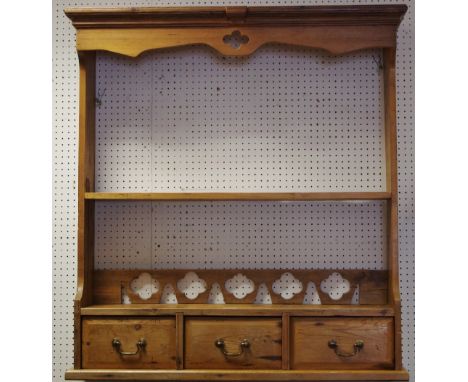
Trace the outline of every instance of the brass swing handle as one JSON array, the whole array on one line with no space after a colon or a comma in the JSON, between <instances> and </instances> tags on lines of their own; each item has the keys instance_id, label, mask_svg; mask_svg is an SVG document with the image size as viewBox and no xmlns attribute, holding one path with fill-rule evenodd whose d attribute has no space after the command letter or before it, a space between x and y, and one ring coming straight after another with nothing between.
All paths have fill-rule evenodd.
<instances>
[{"instance_id":1,"label":"brass swing handle","mask_svg":"<svg viewBox=\"0 0 468 382\"><path fill-rule=\"evenodd\" d=\"M215 346L219 348L223 354L227 357L236 357L241 356L244 352L244 350L250 347L250 342L246 339L244 339L240 342L239 347L239 352L233 353L234 352L229 352L226 350L225 343L223 339L217 339L215 342Z\"/></svg>"},{"instance_id":2,"label":"brass swing handle","mask_svg":"<svg viewBox=\"0 0 468 382\"><path fill-rule=\"evenodd\" d=\"M120 355L125 356L136 355L141 351L143 351L147 344L145 339L143 338L139 339L135 346L137 347L136 351L130 352L132 351L122 351L121 348L122 345L120 340L118 338L114 338L112 341L112 345L113 347Z\"/></svg>"},{"instance_id":3,"label":"brass swing handle","mask_svg":"<svg viewBox=\"0 0 468 382\"><path fill-rule=\"evenodd\" d=\"M353 348L353 353L343 352L339 350L339 346L336 340L331 340L328 342L328 346L332 349L333 349L336 354L340 357L351 357L357 355L364 346L364 341L360 340L358 340L354 343Z\"/></svg>"}]
</instances>

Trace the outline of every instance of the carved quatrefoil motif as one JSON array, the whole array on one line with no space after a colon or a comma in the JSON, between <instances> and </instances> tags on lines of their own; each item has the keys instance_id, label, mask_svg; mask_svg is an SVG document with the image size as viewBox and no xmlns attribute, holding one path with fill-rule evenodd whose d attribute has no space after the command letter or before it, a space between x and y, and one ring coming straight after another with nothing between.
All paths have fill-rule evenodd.
<instances>
[{"instance_id":1,"label":"carved quatrefoil motif","mask_svg":"<svg viewBox=\"0 0 468 382\"><path fill-rule=\"evenodd\" d=\"M350 291L350 285L349 281L345 279L338 272L334 272L326 279L322 281L320 286L321 290L329 295L332 300L337 300L341 299L343 295Z\"/></svg>"},{"instance_id":2,"label":"carved quatrefoil motif","mask_svg":"<svg viewBox=\"0 0 468 382\"><path fill-rule=\"evenodd\" d=\"M302 283L292 275L289 271L281 275L280 279L276 280L272 285L272 289L274 293L280 295L283 299L288 300L294 297L294 296L302 291L303 287Z\"/></svg>"},{"instance_id":3,"label":"carved quatrefoil motif","mask_svg":"<svg viewBox=\"0 0 468 382\"><path fill-rule=\"evenodd\" d=\"M207 290L207 286L206 282L202 279L194 272L188 272L182 279L177 282L177 287L187 298L192 300L197 298L199 294L203 293Z\"/></svg>"},{"instance_id":4,"label":"carved quatrefoil motif","mask_svg":"<svg viewBox=\"0 0 468 382\"><path fill-rule=\"evenodd\" d=\"M153 278L149 273L145 272L139 275L136 279L132 280L130 287L133 292L138 295L141 299L146 300L150 298L153 294L158 292L159 288L159 282Z\"/></svg>"},{"instance_id":5,"label":"carved quatrefoil motif","mask_svg":"<svg viewBox=\"0 0 468 382\"><path fill-rule=\"evenodd\" d=\"M247 44L249 41L249 37L246 35L242 35L239 30L235 30L229 35L225 35L223 38L223 42L228 45L235 49L239 49L242 44Z\"/></svg>"},{"instance_id":6,"label":"carved quatrefoil motif","mask_svg":"<svg viewBox=\"0 0 468 382\"><path fill-rule=\"evenodd\" d=\"M238 299L242 299L243 298L250 293L254 291L255 285L253 281L249 279L244 275L238 273L232 278L226 281L225 286L226 290L233 295Z\"/></svg>"}]
</instances>

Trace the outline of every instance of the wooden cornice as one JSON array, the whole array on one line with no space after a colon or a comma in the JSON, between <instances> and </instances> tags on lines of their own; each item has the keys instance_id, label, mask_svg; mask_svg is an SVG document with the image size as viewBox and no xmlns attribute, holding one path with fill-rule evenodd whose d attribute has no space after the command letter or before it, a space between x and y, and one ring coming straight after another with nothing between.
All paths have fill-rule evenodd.
<instances>
[{"instance_id":1,"label":"wooden cornice","mask_svg":"<svg viewBox=\"0 0 468 382\"><path fill-rule=\"evenodd\" d=\"M66 14L77 29L92 28L142 28L149 27L153 28L182 27L227 27L235 25L254 26L296 26L300 25L321 26L329 26L333 25L350 26L390 25L398 26L407 9L407 5L360 5L358 6L329 6L257 7L234 6L222 7L155 7L133 8L73 8L65 9Z\"/></svg>"},{"instance_id":2,"label":"wooden cornice","mask_svg":"<svg viewBox=\"0 0 468 382\"><path fill-rule=\"evenodd\" d=\"M148 50L193 45L206 45L227 56L244 56L252 54L261 46L270 43L276 43L323 49L335 54L341 54L367 48L393 48L396 44L396 31L407 9L407 5L360 5L356 6L308 6L286 7L247 7L243 6L215 7L139 8L90 8L66 9L65 13L72 21L77 30L77 50L82 51L103 50L134 57ZM240 42L236 45L229 44L232 38L241 38Z\"/></svg>"}]
</instances>

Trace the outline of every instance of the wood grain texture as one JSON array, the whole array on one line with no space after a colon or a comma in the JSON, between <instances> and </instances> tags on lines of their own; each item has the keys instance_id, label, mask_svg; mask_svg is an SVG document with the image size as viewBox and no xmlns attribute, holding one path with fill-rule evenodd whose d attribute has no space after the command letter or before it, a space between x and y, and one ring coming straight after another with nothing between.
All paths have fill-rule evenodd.
<instances>
[{"instance_id":1,"label":"wood grain texture","mask_svg":"<svg viewBox=\"0 0 468 382\"><path fill-rule=\"evenodd\" d=\"M67 380L96 380L100 381L105 380L146 381L171 381L175 380L184 381L298 381L408 381L409 377L407 370L309 370L305 371L295 370L219 370L178 370L174 371L170 370L68 370L65 376Z\"/></svg>"},{"instance_id":2,"label":"wood grain texture","mask_svg":"<svg viewBox=\"0 0 468 382\"><path fill-rule=\"evenodd\" d=\"M85 200L85 192L94 191L94 185L95 169L94 165L95 151L95 108L94 99L96 78L95 61L95 52L79 53L79 140L78 163L78 221L77 244L77 290L74 300L74 368L81 368L81 318L78 313L81 307L92 304L93 288L94 256L94 201Z\"/></svg>"},{"instance_id":3,"label":"wood grain texture","mask_svg":"<svg viewBox=\"0 0 468 382\"><path fill-rule=\"evenodd\" d=\"M80 67L79 154L78 175L78 288L74 303L75 369L66 373L67 379L108 380L269 380L408 380L408 373L401 368L401 326L398 263L398 216L396 86L396 30L407 8L403 5L359 6L289 7L217 7L78 9L65 10L76 28ZM134 57L148 50L199 44L208 46L225 56L247 56L269 43L276 43L323 49L333 54L342 54L366 48L384 48L384 87L387 190L378 193L94 193L95 134L95 50L105 50ZM388 200L388 271L338 270L351 283L350 291L337 303L319 289L320 282L333 271L290 271L304 284L304 290L287 301L272 292L272 284L284 271L263 270L195 271L207 282L208 290L192 301L176 289L176 283L187 271L148 271L163 284L173 283L180 305L159 305L160 291L146 301L131 291L130 283L141 271L94 271L94 208L97 200ZM109 337L118 332L124 345L137 341L136 332L168 340L164 351L150 347L133 361L119 359ZM232 349L245 333L252 336L252 355L242 360L229 360L211 343L214 329L235 342L226 344ZM255 289L240 303L225 289L224 281L239 272L255 282ZM332 334L345 349L349 349L358 336L366 342L360 353L345 360L337 356L324 340ZM308 280L315 282L323 305L293 305L302 302ZM267 283L274 305L252 306L258 284ZM205 304L211 285L219 281L227 305L216 306ZM229 45L225 38L236 31L245 38L236 46ZM217 368L212 370L181 370L186 356L198 368ZM134 305L120 305L122 287L127 290ZM359 284L360 303L370 305L350 306L352 295ZM184 356L185 346L192 346L190 354ZM286 370L291 365L305 370ZM83 366L93 370L79 370ZM397 370L369 370L391 368ZM236 368L247 370L224 370ZM120 367L124 370L109 370Z\"/></svg>"},{"instance_id":4,"label":"wood grain texture","mask_svg":"<svg viewBox=\"0 0 468 382\"><path fill-rule=\"evenodd\" d=\"M259 285L264 283L269 291L273 304L302 304L305 296L307 286L310 281L315 283L322 305L350 304L354 293L358 285L360 286L360 304L377 304L382 305L387 303L387 271L365 270L275 270L230 269L228 270L178 269L176 270L99 270L94 273L95 286L93 299L95 304L120 304L122 300L122 289L126 290L128 296L133 304L146 303L159 304L164 287L169 284L173 287L178 303L185 304L207 303L210 291L214 283L218 283L222 292L226 304L252 304L255 300ZM326 279L334 272L338 273L349 282L350 288L340 299L334 300L320 288L321 282ZM149 273L160 285L159 290L146 300L140 298L138 294L134 293L131 288L131 282L142 273ZM290 273L302 283L302 290L289 299L285 299L275 293L272 286L286 272ZM186 276L188 272L193 272L206 283L206 290L193 299L188 298L177 286L178 282ZM253 290L241 299L237 298L226 289L226 281L239 274L245 276L254 283Z\"/></svg>"},{"instance_id":5,"label":"wood grain texture","mask_svg":"<svg viewBox=\"0 0 468 382\"><path fill-rule=\"evenodd\" d=\"M84 318L83 323L83 368L135 369L176 369L176 331L174 318L166 318L110 319ZM136 342L143 337L146 341L146 347L136 355L120 355L112 345L112 339L117 338L122 342L122 351L132 352L137 349Z\"/></svg>"},{"instance_id":6,"label":"wood grain texture","mask_svg":"<svg viewBox=\"0 0 468 382\"><path fill-rule=\"evenodd\" d=\"M282 192L247 192L233 193L229 192L221 193L158 193L116 193L94 192L89 192L85 194L85 198L89 200L150 200L173 201L211 201L215 200L226 201L254 201L258 200L273 201L316 201L353 200L387 200L391 198L390 192L330 192L326 193L318 192L304 192L300 193Z\"/></svg>"},{"instance_id":7,"label":"wood grain texture","mask_svg":"<svg viewBox=\"0 0 468 382\"><path fill-rule=\"evenodd\" d=\"M93 202L85 200L85 193L94 190L94 176L95 138L95 107L94 103L95 85L95 53L93 52L79 54L80 73L79 96L79 141L78 164L78 277L78 286L76 298L83 306L92 303L92 275L94 263L94 258L93 253L94 249Z\"/></svg>"},{"instance_id":8,"label":"wood grain texture","mask_svg":"<svg viewBox=\"0 0 468 382\"><path fill-rule=\"evenodd\" d=\"M407 9L406 5L372 6L282 7L211 7L147 8L95 9L68 9L64 11L77 29L77 50L82 51L104 50L134 57L148 50L199 44L206 45L227 56L248 56L264 44L277 43L324 49L334 54L342 54L361 49L394 47L397 27ZM248 39L237 48L225 43L223 39L234 31L238 31Z\"/></svg>"},{"instance_id":9,"label":"wood grain texture","mask_svg":"<svg viewBox=\"0 0 468 382\"><path fill-rule=\"evenodd\" d=\"M183 313L175 313L176 319L176 357L177 369L184 369L184 325L185 327L184 321L184 317Z\"/></svg>"},{"instance_id":10,"label":"wood grain texture","mask_svg":"<svg viewBox=\"0 0 468 382\"><path fill-rule=\"evenodd\" d=\"M78 29L93 28L130 28L137 27L141 28L156 27L225 27L239 24L261 26L292 25L335 25L339 26L348 25L354 26L363 25L389 25L398 26L407 9L406 5L399 4L395 5L377 5L313 6L255 6L251 7L243 6L186 7L143 7L121 8L65 8L65 14L71 19L73 24Z\"/></svg>"},{"instance_id":11,"label":"wood grain texture","mask_svg":"<svg viewBox=\"0 0 468 382\"><path fill-rule=\"evenodd\" d=\"M275 318L189 318L185 321L185 354L184 365L188 369L281 369L282 365L281 357L282 353L282 324L281 319ZM216 339L222 339L225 343L225 351L231 353L239 353L241 341L248 340L250 347L243 349L241 356L226 356L215 344Z\"/></svg>"},{"instance_id":12,"label":"wood grain texture","mask_svg":"<svg viewBox=\"0 0 468 382\"><path fill-rule=\"evenodd\" d=\"M392 198L387 204L387 228L388 236L387 240L388 244L388 262L389 278L388 299L394 304L397 314L395 321L395 362L397 370L402 368L401 339L401 318L400 313L401 305L399 283L399 264L398 241L398 197L397 130L396 93L396 49L384 49L384 86L385 120L386 158L387 168L387 191L391 192Z\"/></svg>"},{"instance_id":13,"label":"wood grain texture","mask_svg":"<svg viewBox=\"0 0 468 382\"><path fill-rule=\"evenodd\" d=\"M289 370L290 366L290 345L289 347L290 339L289 341L290 335L290 312L283 312L282 317L282 370Z\"/></svg>"},{"instance_id":14,"label":"wood grain texture","mask_svg":"<svg viewBox=\"0 0 468 382\"><path fill-rule=\"evenodd\" d=\"M325 26L278 27L272 28L248 27L243 26L227 28L185 28L181 29L171 28L143 29L85 29L77 31L77 50L82 51L90 51L103 50L132 57L136 57L145 51L193 45L206 45L225 56L247 56L252 54L263 45L273 43L327 50L330 54L343 54L365 49L384 47L395 47L396 26L384 26L341 26L337 27ZM239 48L234 48L224 42L224 37L230 35L235 31L239 31L240 35L247 36L248 42L239 46Z\"/></svg>"},{"instance_id":15,"label":"wood grain texture","mask_svg":"<svg viewBox=\"0 0 468 382\"><path fill-rule=\"evenodd\" d=\"M73 348L74 353L73 356L73 360L75 369L81 369L81 337L82 339L81 332L82 334L81 327L82 318L81 315L81 301L75 298L73 302L73 341L74 339Z\"/></svg>"},{"instance_id":16,"label":"wood grain texture","mask_svg":"<svg viewBox=\"0 0 468 382\"><path fill-rule=\"evenodd\" d=\"M393 324L393 318L291 318L291 368L296 369L343 369L347 370L356 369L390 369L394 367ZM336 340L341 352L352 353L354 343L358 340L364 341L364 347L356 355L349 357L340 357L328 345L329 340Z\"/></svg>"},{"instance_id":17,"label":"wood grain texture","mask_svg":"<svg viewBox=\"0 0 468 382\"><path fill-rule=\"evenodd\" d=\"M389 236L388 245L389 259L388 267L391 274L392 287L389 291L391 299L399 300L398 273L398 188L397 141L397 126L396 103L396 78L395 67L396 53L395 49L388 49L384 51L384 91L385 113L385 130L386 152L387 176L387 192L391 192L391 200L389 204L389 212L388 216L389 222Z\"/></svg>"},{"instance_id":18,"label":"wood grain texture","mask_svg":"<svg viewBox=\"0 0 468 382\"><path fill-rule=\"evenodd\" d=\"M81 309L81 315L86 316L149 316L174 315L182 311L185 316L275 316L280 317L285 313L296 316L342 317L343 316L358 317L362 316L367 317L390 317L394 316L393 306L389 305L364 305L366 306L352 305L267 305L229 304L225 305L203 304L138 304L128 305L116 304L114 305L98 305L85 307Z\"/></svg>"}]
</instances>

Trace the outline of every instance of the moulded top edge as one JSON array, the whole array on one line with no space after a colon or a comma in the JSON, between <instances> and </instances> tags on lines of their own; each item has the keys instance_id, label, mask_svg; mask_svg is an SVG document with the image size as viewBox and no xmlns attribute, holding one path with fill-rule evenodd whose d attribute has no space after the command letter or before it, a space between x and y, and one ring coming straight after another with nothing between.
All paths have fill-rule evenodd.
<instances>
[{"instance_id":1,"label":"moulded top edge","mask_svg":"<svg viewBox=\"0 0 468 382\"><path fill-rule=\"evenodd\" d=\"M393 5L315 6L289 6L285 7L277 6L271 7L267 6L255 7L238 6L218 7L143 7L121 8L71 8L65 9L65 13L72 21L74 26L79 29L88 28L160 27L218 27L238 24L252 26L299 25L327 25L348 26L371 25L393 25L398 26L407 10L407 6L403 4Z\"/></svg>"}]
</instances>

